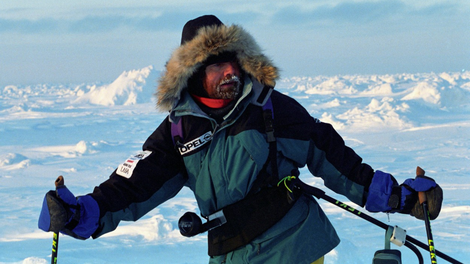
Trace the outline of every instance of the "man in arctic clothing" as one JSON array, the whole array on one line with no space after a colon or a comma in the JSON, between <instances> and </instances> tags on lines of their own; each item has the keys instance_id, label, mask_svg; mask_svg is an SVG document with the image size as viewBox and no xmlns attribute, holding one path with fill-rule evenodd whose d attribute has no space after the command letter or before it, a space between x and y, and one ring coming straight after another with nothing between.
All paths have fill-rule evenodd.
<instances>
[{"instance_id":1,"label":"man in arctic clothing","mask_svg":"<svg viewBox=\"0 0 470 264\"><path fill-rule=\"evenodd\" d=\"M126 160L112 174L109 179L94 189L93 193L75 198L65 186L57 189L58 203L45 201L38 226L47 232L54 225L59 225L61 232L81 239L96 238L115 229L121 220L135 221L154 208L176 195L182 187L187 186L194 192L201 215L209 219L222 220L208 234L210 263L323 263L323 256L339 244L339 239L332 225L315 200L277 184L287 176L299 177L299 168L306 166L313 175L322 178L327 187L371 211L410 213L417 217L417 191L426 191L430 195L440 189L432 179L425 177L410 179L400 186L389 173L375 171L347 146L332 126L314 118L295 100L274 90L279 71L264 54L251 35L238 25L225 26L216 16L208 15L187 22L183 29L181 44L170 57L157 89L157 108L170 113L144 144L142 152ZM53 208L62 205L69 214L58 222ZM439 201L432 209L433 217L437 217L440 207Z\"/></svg>"}]
</instances>

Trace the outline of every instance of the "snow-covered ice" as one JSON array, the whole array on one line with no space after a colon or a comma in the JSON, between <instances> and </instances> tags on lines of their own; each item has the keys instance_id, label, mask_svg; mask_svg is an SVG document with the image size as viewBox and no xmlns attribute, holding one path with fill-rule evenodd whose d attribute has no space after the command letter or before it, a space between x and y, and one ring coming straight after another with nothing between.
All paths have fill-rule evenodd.
<instances>
[{"instance_id":1,"label":"snow-covered ice","mask_svg":"<svg viewBox=\"0 0 470 264\"><path fill-rule=\"evenodd\" d=\"M160 73L150 66L141 69L125 71L111 83L12 85L0 87L0 191L0 263L46 263L50 261L52 234L38 230L37 221L44 194L51 189L57 176L64 175L67 186L77 195L91 192L95 186L104 181L123 160L140 149L144 141L166 116L156 111L153 96ZM470 261L470 250L467 238L470 232L470 72L409 74L291 77L279 80L276 89L297 99L314 116L333 125L344 138L347 144L363 157L365 162L378 169L392 173L400 182L415 175L416 165L424 168L428 176L435 178L444 190L444 205L439 218L432 222L435 245L437 249L463 262ZM79 241L65 236L59 238L59 263L208 263L205 235L200 235L190 239L182 237L177 229L177 221L184 212L197 210L191 191L183 189L177 197L157 208L137 222L124 223L115 231L96 240ZM383 230L324 201L319 202L333 223L342 241L338 247L327 255L325 263L371 263L374 252L383 248ZM406 215L370 214L383 222L405 228L409 235L424 242L426 235L423 222ZM325 189L329 195L347 203L345 198L323 187L321 180L311 177L306 169L301 169L306 182ZM402 246L403 263L416 263L416 256L408 249ZM430 263L428 252L422 251L425 263Z\"/></svg>"}]
</instances>

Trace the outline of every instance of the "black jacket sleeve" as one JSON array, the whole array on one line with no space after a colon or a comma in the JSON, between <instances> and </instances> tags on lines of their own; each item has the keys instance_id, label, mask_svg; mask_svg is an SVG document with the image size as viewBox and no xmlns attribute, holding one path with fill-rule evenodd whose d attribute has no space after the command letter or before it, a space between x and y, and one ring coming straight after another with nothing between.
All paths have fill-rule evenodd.
<instances>
[{"instance_id":1,"label":"black jacket sleeve","mask_svg":"<svg viewBox=\"0 0 470 264\"><path fill-rule=\"evenodd\" d=\"M171 136L171 124L167 117L161 124L144 143L143 148L146 154L144 159L138 160L131 161L127 160L128 164L133 164L132 173L128 176L123 176L116 170L111 174L110 178L95 188L91 196L98 202L100 210L100 226L93 236L96 237L115 229L121 220L130 220L135 221L154 208L172 197L183 187L186 180L184 165L181 157L175 150Z\"/></svg>"}]
</instances>

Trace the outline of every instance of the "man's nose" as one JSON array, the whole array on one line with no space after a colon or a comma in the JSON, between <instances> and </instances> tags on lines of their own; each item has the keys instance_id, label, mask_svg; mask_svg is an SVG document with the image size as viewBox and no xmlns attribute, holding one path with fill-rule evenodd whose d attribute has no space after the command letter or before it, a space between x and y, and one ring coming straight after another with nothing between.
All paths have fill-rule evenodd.
<instances>
[{"instance_id":1,"label":"man's nose","mask_svg":"<svg viewBox=\"0 0 470 264\"><path fill-rule=\"evenodd\" d=\"M223 70L225 76L230 75L236 75L237 71L237 67L236 67L234 62L230 62L223 65L225 66Z\"/></svg>"}]
</instances>

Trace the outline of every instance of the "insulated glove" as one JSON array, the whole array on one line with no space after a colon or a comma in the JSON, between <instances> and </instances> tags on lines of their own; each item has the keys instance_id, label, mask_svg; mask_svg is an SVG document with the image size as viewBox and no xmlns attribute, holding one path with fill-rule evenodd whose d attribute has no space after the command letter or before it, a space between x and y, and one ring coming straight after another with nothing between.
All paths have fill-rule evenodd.
<instances>
[{"instance_id":1,"label":"insulated glove","mask_svg":"<svg viewBox=\"0 0 470 264\"><path fill-rule=\"evenodd\" d=\"M90 195L75 197L65 185L57 186L56 191L51 190L45 195L38 223L39 229L48 232L48 231L59 232L66 234L75 238L84 240L90 237L96 230L98 226L99 216L99 208L97 203Z\"/></svg>"},{"instance_id":2,"label":"insulated glove","mask_svg":"<svg viewBox=\"0 0 470 264\"><path fill-rule=\"evenodd\" d=\"M441 209L443 197L443 192L440 186L431 178L422 175L418 176L414 179L406 179L400 186L392 175L381 171L376 171L369 187L369 192L366 203L366 210L373 212L397 212L411 215L419 219L424 220L424 214L423 209L419 202L418 196L418 192L425 192L427 197L430 216L431 220L437 218Z\"/></svg>"}]
</instances>

